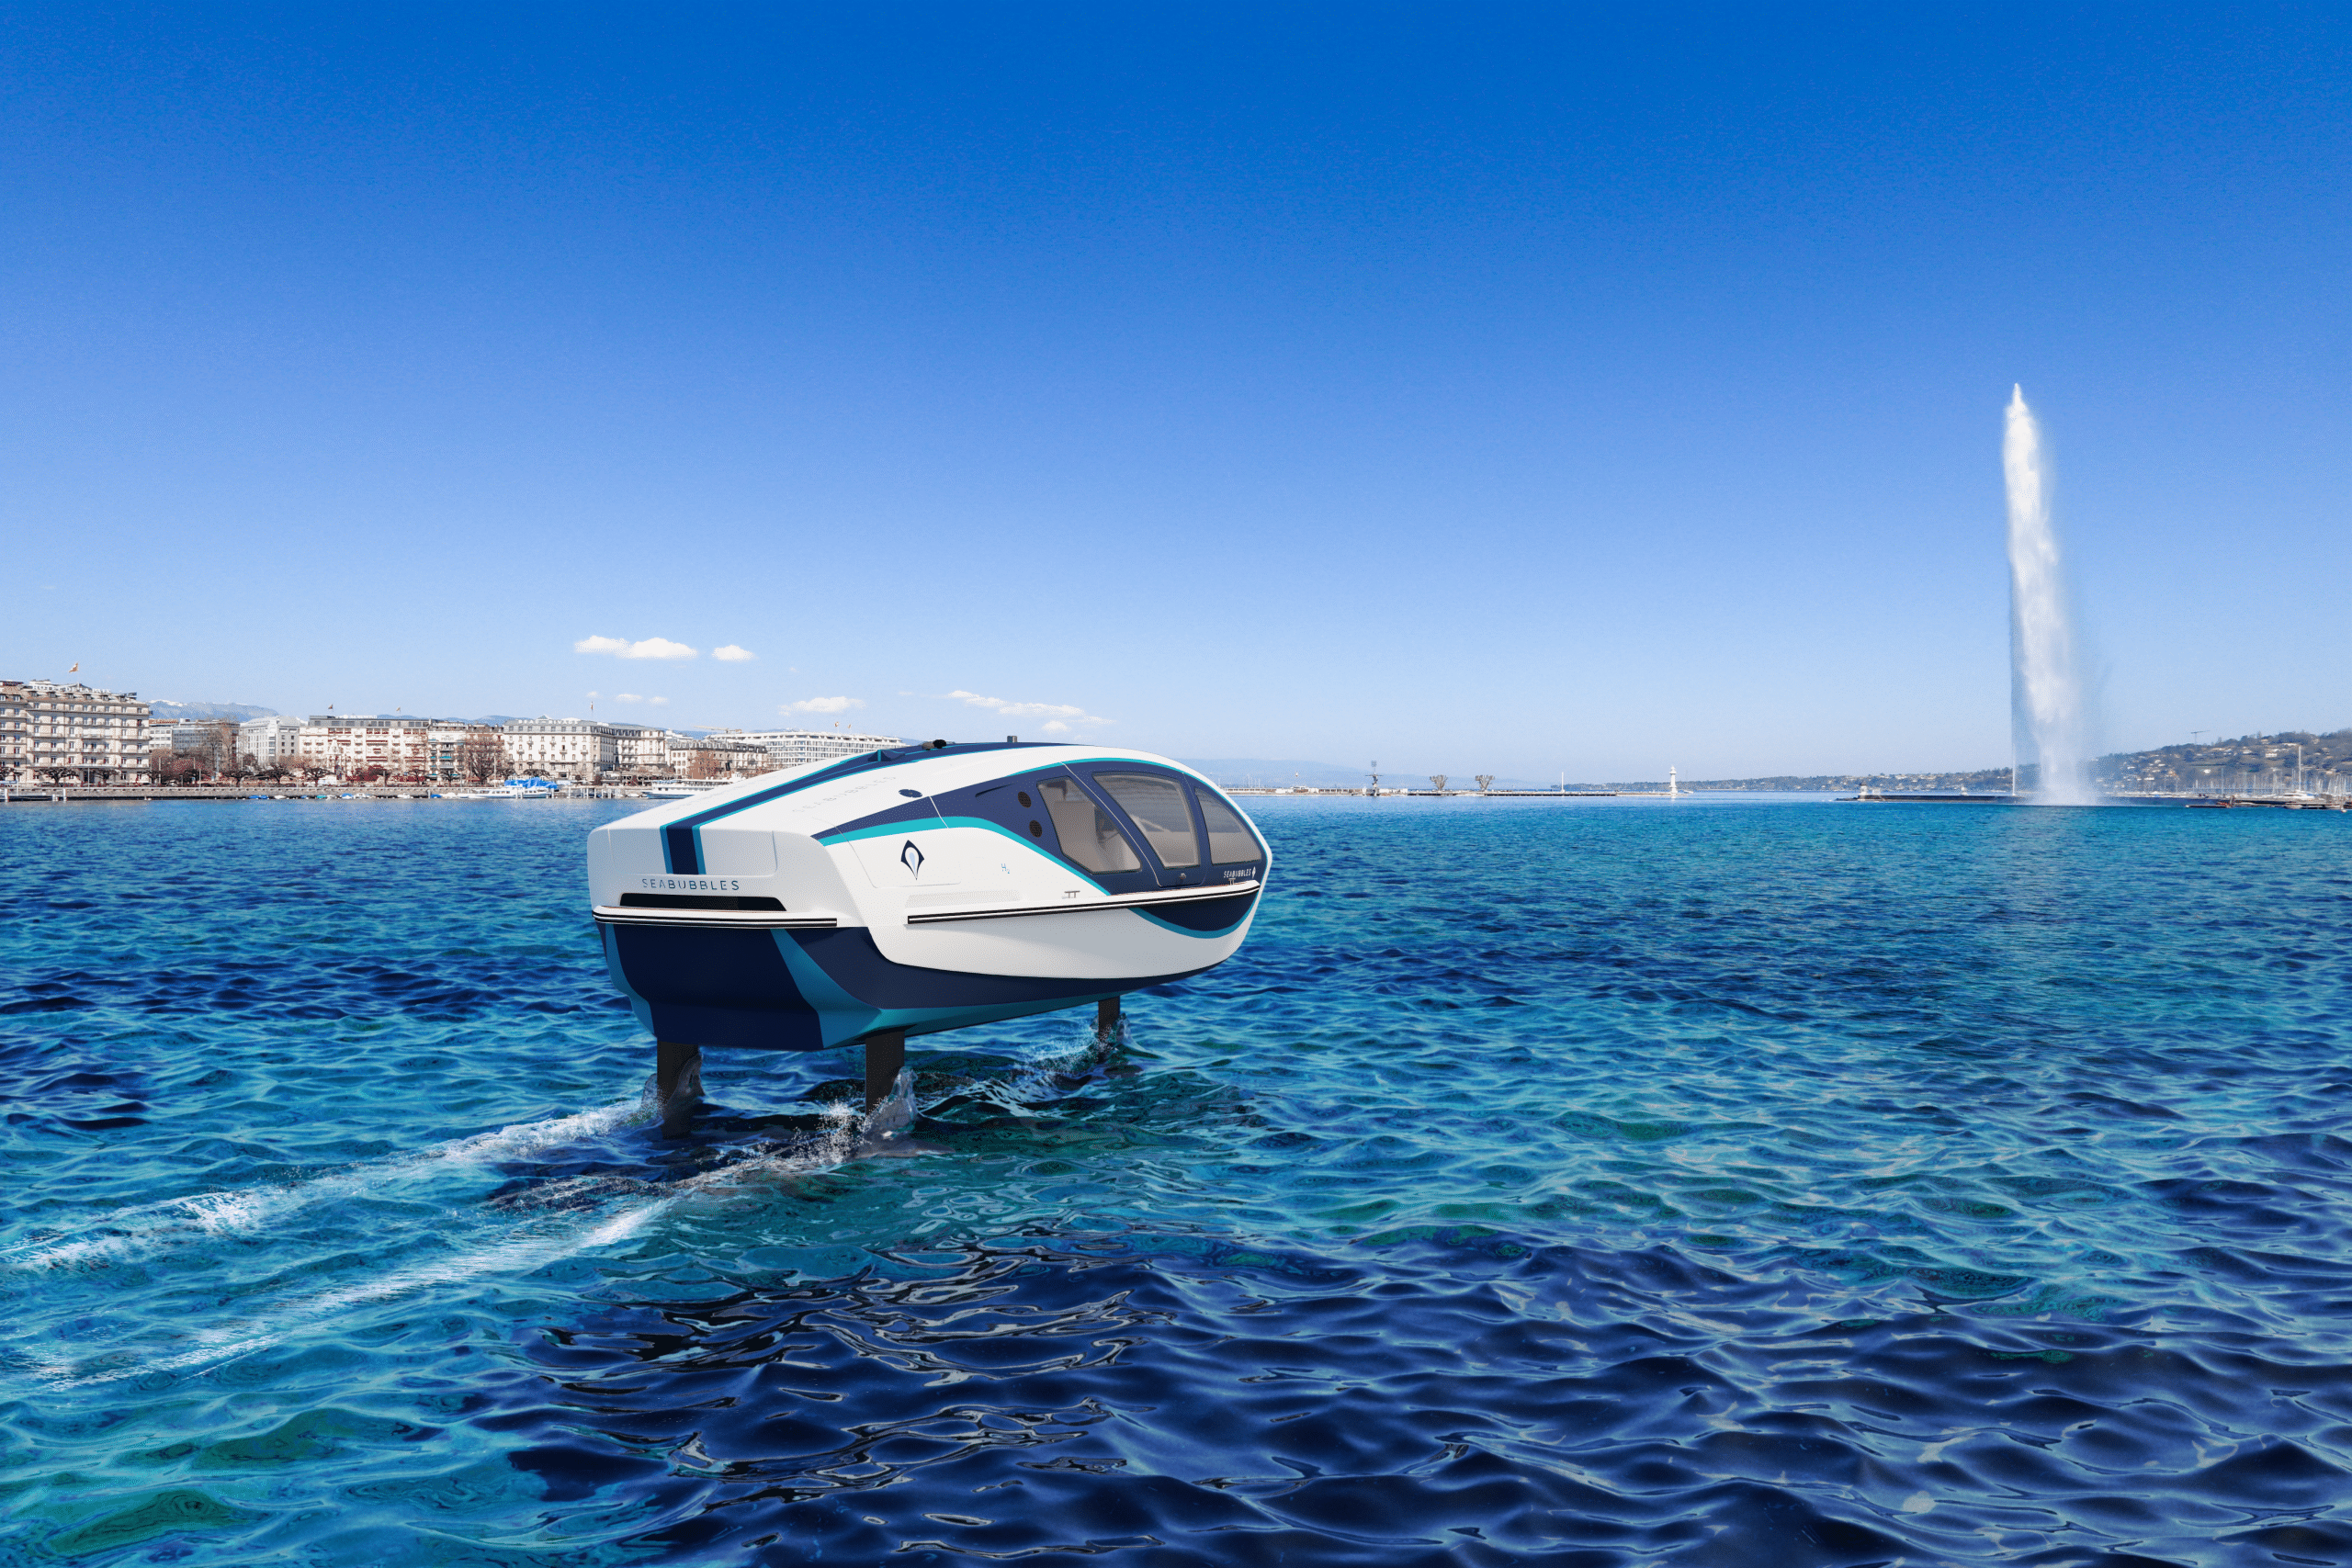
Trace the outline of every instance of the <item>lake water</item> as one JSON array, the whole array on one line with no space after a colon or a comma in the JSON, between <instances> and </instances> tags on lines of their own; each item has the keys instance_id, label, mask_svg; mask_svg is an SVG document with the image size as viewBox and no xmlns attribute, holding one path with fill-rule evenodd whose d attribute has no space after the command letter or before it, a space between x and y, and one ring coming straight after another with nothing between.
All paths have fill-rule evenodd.
<instances>
[{"instance_id":1,"label":"lake water","mask_svg":"<svg viewBox=\"0 0 2352 1568\"><path fill-rule=\"evenodd\" d=\"M1090 1011L918 1041L915 1153L847 1161L855 1056L707 1055L708 1110L687 1143L659 1143L640 1106L652 1050L609 988L584 912L583 834L626 804L288 803L0 808L0 1033L8 1213L0 1266L0 1562L354 1564L983 1563L1149 1565L2340 1562L2352 1558L2352 818L2327 813L1855 807L1812 800L1419 802L1253 801L1277 857L1273 889L1241 955L1195 982L1132 998L1123 1042L1094 1046Z\"/></svg>"}]
</instances>

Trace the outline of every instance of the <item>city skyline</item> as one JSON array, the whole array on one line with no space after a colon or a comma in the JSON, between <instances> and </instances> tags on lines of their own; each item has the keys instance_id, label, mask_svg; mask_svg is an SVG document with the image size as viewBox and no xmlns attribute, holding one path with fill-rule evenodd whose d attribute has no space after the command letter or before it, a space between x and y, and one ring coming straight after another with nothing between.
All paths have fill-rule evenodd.
<instances>
[{"instance_id":1,"label":"city skyline","mask_svg":"<svg viewBox=\"0 0 2352 1568\"><path fill-rule=\"evenodd\" d=\"M742 775L855 756L900 744L900 737L833 727L688 731L574 717L456 716L393 712L327 712L300 716L274 713L257 705L175 703L84 682L0 677L0 784L183 785L200 776L277 777L290 770L316 778L371 777L422 781L481 780L502 773L545 773L583 784L620 779Z\"/></svg>"},{"instance_id":2,"label":"city skyline","mask_svg":"<svg viewBox=\"0 0 2352 1568\"><path fill-rule=\"evenodd\" d=\"M905 11L325 13L267 6L92 20L65 6L25 9L0 78L30 111L6 125L13 349L0 391L10 532L53 544L16 566L0 668L274 707L613 714L691 728L801 719L1116 741L1175 755L1371 757L1540 777L1978 768L2008 757L2000 410L2020 381L2058 450L2057 507L2104 716L2095 750L2348 720L2322 650L2352 544L2339 525L2352 459L2341 359L2347 19L2336 12L2037 11L2032 28L1850 6L1632 15L1563 8L1095 12ZM117 583L167 591L178 615L100 615Z\"/></svg>"},{"instance_id":3,"label":"city skyline","mask_svg":"<svg viewBox=\"0 0 2352 1568\"><path fill-rule=\"evenodd\" d=\"M428 715L401 709L285 715L260 705L141 698L137 693L94 689L77 682L56 689L56 695L133 702L142 716L165 706L190 711L144 719L149 750L164 754L185 749L176 738L196 738L210 751L217 725L227 723L243 738L240 749L266 766L277 759L283 729L286 752L319 750L322 726L408 727L421 747L427 730L492 728L505 731L602 730L617 739L619 750L605 765L627 775L684 767L689 750L736 746L769 753L767 766L854 754L855 750L918 742L922 738L870 724L809 721L784 728L661 725L590 716ZM2319 731L2291 728L2234 736L2211 730L2148 748L2111 751L2095 760L2101 788L2129 789L2154 781L2161 787L2276 773L2291 754L2297 778L2308 769L2327 794L2336 792L2352 761L2352 728ZM1861 783L1913 781L1916 787L1998 790L2018 776L2017 768L1997 763L1971 769L1914 769L1897 764L1800 774L1689 776L1689 788L1849 788ZM1229 757L1180 759L1230 784L1351 784L1359 778L1412 779L1422 763L1354 765L1324 759ZM28 682L0 678L0 775L31 783L33 764L67 759L9 755L33 746L62 749L74 725L26 725L8 697ZM1560 787L1648 787L1656 779L1579 777L1572 786L1564 769L1554 775ZM1454 773L1451 776L1498 780L1505 788L1547 787L1540 777ZM140 771L126 756L116 761L130 773ZM441 739L453 747L464 738L451 733Z\"/></svg>"}]
</instances>

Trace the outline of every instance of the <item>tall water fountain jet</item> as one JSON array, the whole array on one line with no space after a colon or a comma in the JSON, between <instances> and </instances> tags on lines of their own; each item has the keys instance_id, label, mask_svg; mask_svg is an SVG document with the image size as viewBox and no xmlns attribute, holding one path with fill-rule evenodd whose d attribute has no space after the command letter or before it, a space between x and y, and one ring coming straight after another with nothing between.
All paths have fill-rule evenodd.
<instances>
[{"instance_id":1,"label":"tall water fountain jet","mask_svg":"<svg viewBox=\"0 0 2352 1568\"><path fill-rule=\"evenodd\" d=\"M2019 388L2007 406L2003 454L2007 502L2007 545L2011 581L2013 751L2021 773L2030 759L2036 770L2032 797L2037 804L2087 805L2096 801L2088 776L2087 727L2075 640L2059 548L2050 515L2048 478L2039 427Z\"/></svg>"}]
</instances>

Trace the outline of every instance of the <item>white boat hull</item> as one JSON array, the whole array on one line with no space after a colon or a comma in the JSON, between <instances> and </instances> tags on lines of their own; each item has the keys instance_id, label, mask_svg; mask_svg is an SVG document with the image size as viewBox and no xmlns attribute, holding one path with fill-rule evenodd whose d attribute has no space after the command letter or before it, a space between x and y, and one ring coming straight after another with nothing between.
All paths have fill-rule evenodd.
<instances>
[{"instance_id":1,"label":"white boat hull","mask_svg":"<svg viewBox=\"0 0 2352 1568\"><path fill-rule=\"evenodd\" d=\"M1228 958L1246 939L1270 863L1262 844L1227 797L1189 770L1150 753L1094 748L1011 745L890 751L764 776L690 800L665 804L595 830L589 848L591 890L612 976L656 1038L699 1045L815 1050L887 1032L926 1033L1092 1002L1199 973Z\"/></svg>"}]
</instances>

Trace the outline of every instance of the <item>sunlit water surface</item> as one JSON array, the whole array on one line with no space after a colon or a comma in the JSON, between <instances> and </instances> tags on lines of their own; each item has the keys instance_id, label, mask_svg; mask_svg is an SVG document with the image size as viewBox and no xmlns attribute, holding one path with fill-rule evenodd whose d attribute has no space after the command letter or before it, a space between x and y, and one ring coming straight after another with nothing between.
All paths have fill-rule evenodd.
<instances>
[{"instance_id":1,"label":"sunlit water surface","mask_svg":"<svg viewBox=\"0 0 2352 1568\"><path fill-rule=\"evenodd\" d=\"M1257 802L1278 875L1250 946L1209 976L1132 999L1125 1039L1102 1049L1076 1014L921 1041L911 1149L853 1159L852 1056L713 1055L696 1136L662 1145L639 1106L651 1048L609 990L584 914L583 834L627 806L352 802L0 808L0 1045L8 1207L0 1258L0 1561L13 1562L1473 1564L2336 1562L2352 1556L2352 1261L2347 1261L2352 818L2322 813L1946 809L1791 801L1529 803Z\"/></svg>"}]
</instances>

